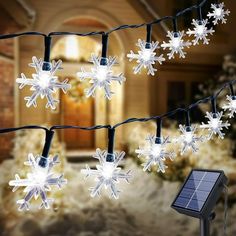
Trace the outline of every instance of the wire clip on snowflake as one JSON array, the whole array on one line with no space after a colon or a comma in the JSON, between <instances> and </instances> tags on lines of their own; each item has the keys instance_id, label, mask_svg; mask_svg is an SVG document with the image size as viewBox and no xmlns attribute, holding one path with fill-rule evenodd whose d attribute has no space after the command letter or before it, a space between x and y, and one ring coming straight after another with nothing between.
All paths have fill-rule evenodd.
<instances>
[{"instance_id":1,"label":"wire clip on snowflake","mask_svg":"<svg viewBox=\"0 0 236 236\"><path fill-rule=\"evenodd\" d=\"M165 161L168 157L168 159L173 160L176 156L174 152L166 150L167 144L171 143L170 142L169 138L163 138L163 141L160 137L158 143L156 143L156 136L149 135L146 140L148 145L147 147L137 149L135 152L137 153L139 158L143 156L144 157L146 158L146 162L143 165L143 170L145 171L149 170L150 172L152 164L153 165L157 165L158 166L158 170L156 171L160 172L165 173L165 169L168 168L165 164Z\"/></svg>"},{"instance_id":2,"label":"wire clip on snowflake","mask_svg":"<svg viewBox=\"0 0 236 236\"><path fill-rule=\"evenodd\" d=\"M29 97L25 97L26 102L27 100L26 106L29 107L33 105L35 108L37 105L36 101L39 96L43 99L46 96L47 100L46 108L51 107L49 108L54 109L56 108L55 104L59 102L58 100L54 98L52 94L56 92L57 89L61 89L65 93L71 87L70 84L67 84L68 80L69 79L67 79L62 82L58 82L58 78L55 74L57 70L61 68L62 61L60 60L56 62L53 61L52 63L44 62L40 59L39 60L35 57L32 58L32 63L29 64L29 66L34 68L36 72L36 74L32 74L33 79L28 79L22 72L21 74L21 78L16 78L16 82L20 84L19 88L21 89L25 86L31 86L30 90L34 91L32 95ZM48 63L50 70L44 70L43 67L44 63Z\"/></svg>"},{"instance_id":3,"label":"wire clip on snowflake","mask_svg":"<svg viewBox=\"0 0 236 236\"><path fill-rule=\"evenodd\" d=\"M169 48L170 52L167 54L169 59L174 58L174 53L179 54L179 58L185 58L186 51L185 53L183 50L186 46L188 49L191 45L191 42L183 40L184 32L185 31L173 32L168 31L167 37L169 37L170 38L168 43L166 43L165 40L161 46L161 47L165 48L163 49Z\"/></svg>"},{"instance_id":4,"label":"wire clip on snowflake","mask_svg":"<svg viewBox=\"0 0 236 236\"><path fill-rule=\"evenodd\" d=\"M116 62L116 58L114 57L104 58L93 55L91 57L91 61L94 65L94 66L91 70L91 72L87 72L82 68L81 67L81 72L77 72L77 75L80 79L82 81L87 78L91 78L90 82L92 85L90 88L85 90L86 94L87 97L94 96L95 96L95 92L97 88L103 88L105 92L105 97L109 99L111 99L113 93L110 88L111 83L114 81L118 82L120 84L125 81L125 78L121 72L118 76L113 75L112 68Z\"/></svg>"},{"instance_id":5,"label":"wire clip on snowflake","mask_svg":"<svg viewBox=\"0 0 236 236\"><path fill-rule=\"evenodd\" d=\"M199 136L199 137L195 135L196 129L197 129L196 126L189 126L179 125L179 129L181 133L181 134L179 138L177 138L177 142L181 145L181 149L180 154L182 155L188 151L188 150L192 150L193 152L197 152L198 150L198 144L199 142L203 142L204 140L203 136Z\"/></svg>"},{"instance_id":6,"label":"wire clip on snowflake","mask_svg":"<svg viewBox=\"0 0 236 236\"><path fill-rule=\"evenodd\" d=\"M225 6L223 2L222 3L216 4L211 4L211 6L212 12L209 12L207 16L210 18L213 18L213 24L216 25L220 22L223 24L225 24L227 20L226 17L227 16L231 13L230 12L227 8L225 11Z\"/></svg>"},{"instance_id":7,"label":"wire clip on snowflake","mask_svg":"<svg viewBox=\"0 0 236 236\"><path fill-rule=\"evenodd\" d=\"M227 122L229 121L224 122L221 120L223 115L223 112L212 113L206 112L206 118L210 119L209 120L207 124L201 123L203 124L199 126L201 127L199 128L208 129L209 133L208 139L210 140L213 136L213 134L217 135L218 134L221 139L223 139L225 134L222 132L223 128L229 129L227 128L231 125Z\"/></svg>"},{"instance_id":8,"label":"wire clip on snowflake","mask_svg":"<svg viewBox=\"0 0 236 236\"><path fill-rule=\"evenodd\" d=\"M28 154L28 160L24 164L31 167L31 172L27 174L27 179L21 179L17 173L15 176L15 180L11 180L9 183L10 186L14 186L13 191L14 192L21 187L25 187L24 191L26 194L23 199L17 201L17 204L19 204L19 211L26 210L30 209L30 202L33 197L37 200L40 195L42 201L41 206L40 204L39 209L43 208L48 209L50 208L50 204L55 200L47 197L47 192L51 191L51 186L55 186L61 189L63 185L67 183L67 179L64 179L63 174L58 175L54 175L52 169L55 165L59 163L57 155L52 158L48 157L48 161L46 167L41 167L39 164L40 159L45 157L38 156L34 157L33 154Z\"/></svg>"},{"instance_id":9,"label":"wire clip on snowflake","mask_svg":"<svg viewBox=\"0 0 236 236\"><path fill-rule=\"evenodd\" d=\"M202 40L203 42L203 44L209 44L210 39L206 38L209 36L207 35L211 35L216 31L211 28L208 29L207 24L208 24L208 20L197 20L193 19L192 24L194 27L195 28L191 30L190 28L187 32L187 33L190 37L192 35L196 38L192 40L193 45L195 45L199 44L199 41Z\"/></svg>"},{"instance_id":10,"label":"wire clip on snowflake","mask_svg":"<svg viewBox=\"0 0 236 236\"><path fill-rule=\"evenodd\" d=\"M229 112L229 118L233 118L234 116L235 113L236 115L236 96L228 96L227 94L227 97L228 103L223 106L223 108L226 112L227 109Z\"/></svg>"},{"instance_id":11,"label":"wire clip on snowflake","mask_svg":"<svg viewBox=\"0 0 236 236\"><path fill-rule=\"evenodd\" d=\"M134 72L134 74L140 73L142 68L147 68L147 72L148 76L150 73L153 77L156 70L157 71L153 66L154 65L156 61L160 63L158 64L162 64L163 60L164 62L165 60L162 53L160 56L156 56L156 54L155 50L159 48L160 48L159 43L159 42L155 41L157 42L147 43L146 41L139 39L137 44L136 44L140 49L138 52L138 54L135 54L131 49L130 54L126 54L129 59L129 61L131 61L135 59L137 60L138 65L133 68Z\"/></svg>"},{"instance_id":12,"label":"wire clip on snowflake","mask_svg":"<svg viewBox=\"0 0 236 236\"><path fill-rule=\"evenodd\" d=\"M107 153L107 151L102 151L98 149L97 148L96 153L93 157L99 160L100 164L96 166L96 170L92 169L87 165L86 164L86 169L82 169L81 172L87 177L95 177L95 180L97 183L95 187L90 188L91 192L91 197L100 196L102 188L109 189L110 191L110 196L113 198L118 199L119 197L119 192L121 192L117 189L116 184L118 184L121 179L125 180L128 184L131 177L130 170L126 173L122 173L120 167L118 167L119 164L125 155L125 153L123 152L111 154ZM111 155L113 157L110 159Z\"/></svg>"}]
</instances>

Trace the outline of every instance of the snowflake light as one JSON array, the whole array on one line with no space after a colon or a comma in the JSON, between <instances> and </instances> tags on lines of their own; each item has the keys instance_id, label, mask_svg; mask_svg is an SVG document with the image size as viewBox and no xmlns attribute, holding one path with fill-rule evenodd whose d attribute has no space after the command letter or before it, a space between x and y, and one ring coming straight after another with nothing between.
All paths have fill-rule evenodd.
<instances>
[{"instance_id":1,"label":"snowflake light","mask_svg":"<svg viewBox=\"0 0 236 236\"><path fill-rule=\"evenodd\" d=\"M168 167L165 165L165 161L168 157L168 159L173 160L175 156L175 153L171 151L166 151L167 144L171 143L170 142L168 136L167 138L163 138L163 140L160 140L160 143L155 143L156 137L156 136L149 135L146 140L147 140L147 147L137 149L135 152L138 154L138 157L142 157L142 156L146 158L146 162L143 165L143 170L145 171L149 170L150 172L152 164L153 165L157 165L158 166L158 170L156 171L160 172L165 173L165 169Z\"/></svg>"},{"instance_id":2,"label":"snowflake light","mask_svg":"<svg viewBox=\"0 0 236 236\"><path fill-rule=\"evenodd\" d=\"M91 61L94 65L94 66L91 70L91 72L87 72L82 68L81 67L81 72L77 72L77 76L81 78L79 79L82 81L87 78L89 78L92 85L90 88L85 90L86 95L87 97L94 96L95 96L95 90L99 88L103 88L105 93L105 97L109 99L111 99L113 93L110 88L111 83L114 81L118 82L120 84L125 81L125 78L121 72L119 75L113 75L112 67L116 64L116 59L115 57L103 58L98 57L94 55L91 56ZM105 61L107 62L104 64L100 62Z\"/></svg>"},{"instance_id":3,"label":"snowflake light","mask_svg":"<svg viewBox=\"0 0 236 236\"><path fill-rule=\"evenodd\" d=\"M199 128L208 129L209 133L208 139L211 139L215 133L216 136L218 134L221 139L223 139L225 134L222 131L225 127L227 130L230 125L228 122L228 121L224 122L221 119L223 115L223 112L217 113L211 113L207 112L206 114L206 118L210 119L209 120L207 124L201 123L203 124L199 126L201 127Z\"/></svg>"},{"instance_id":4,"label":"snowflake light","mask_svg":"<svg viewBox=\"0 0 236 236\"><path fill-rule=\"evenodd\" d=\"M167 54L169 59L174 58L174 54L179 54L179 58L185 58L186 51L185 53L183 50L186 46L188 49L191 44L191 42L183 40L184 32L185 31L173 32L168 31L167 37L169 37L169 42L166 43L165 40L161 46L161 47L165 48L163 49L169 48L170 52Z\"/></svg>"},{"instance_id":5,"label":"snowflake light","mask_svg":"<svg viewBox=\"0 0 236 236\"><path fill-rule=\"evenodd\" d=\"M177 142L181 144L181 155L183 155L186 151L191 150L194 152L197 152L198 150L198 143L203 141L204 140L202 136L199 136L199 137L195 135L196 130L196 126L187 126L179 125L179 129L181 133L180 137L177 140Z\"/></svg>"},{"instance_id":6,"label":"snowflake light","mask_svg":"<svg viewBox=\"0 0 236 236\"><path fill-rule=\"evenodd\" d=\"M228 9L225 9L225 6L223 2L222 3L216 4L211 4L211 6L212 12L209 12L207 16L210 18L214 18L213 23L215 24L213 25L217 25L220 21L222 24L226 23L227 20L226 17L227 16L231 13L230 12Z\"/></svg>"},{"instance_id":7,"label":"snowflake light","mask_svg":"<svg viewBox=\"0 0 236 236\"><path fill-rule=\"evenodd\" d=\"M197 20L193 19L192 24L194 27L194 29L193 30L189 29L187 32L187 34L191 36L192 35L196 38L192 40L194 46L195 45L199 44L199 41L202 40L203 42L203 44L209 44L210 39L206 38L209 36L207 35L212 35L215 31L211 28L208 29L207 24L208 24L208 20Z\"/></svg>"},{"instance_id":8,"label":"snowflake light","mask_svg":"<svg viewBox=\"0 0 236 236\"><path fill-rule=\"evenodd\" d=\"M51 186L57 186L60 190L62 186L68 182L64 179L63 174L56 175L52 172L52 168L59 163L57 155L52 158L50 158L46 167L42 167L38 164L41 158L44 158L40 156L34 157L32 153L28 155L28 161L24 164L31 167L31 172L27 174L27 178L21 180L18 174L15 175L15 180L11 180L9 183L10 186L14 186L13 191L14 192L21 187L25 187L24 191L26 194L23 199L17 201L17 204L19 204L19 211L26 210L30 210L30 202L32 198L38 199L40 195L42 203L39 207L40 208L50 209L50 203L52 203L54 199L47 197L47 192L51 191Z\"/></svg>"},{"instance_id":9,"label":"snowflake light","mask_svg":"<svg viewBox=\"0 0 236 236\"><path fill-rule=\"evenodd\" d=\"M61 68L62 61L60 60L56 62L48 63L51 69L47 71L48 70L43 70L43 66L45 62L43 62L40 58L39 61L36 57L32 57L32 61L33 62L28 65L34 68L36 72L36 74L32 74L32 79L28 79L22 72L21 74L21 78L16 78L16 82L20 84L19 88L21 89L25 86L31 86L30 90L34 91L32 95L28 97L25 97L26 102L27 100L26 106L29 107L33 105L35 108L37 105L36 101L39 96L43 99L46 96L47 100L46 108L51 107L49 108L54 109L56 108L55 104L59 102L58 100L53 97L53 93L56 93L57 89L61 89L65 93L71 87L69 83L67 85L68 79L64 80L63 82L59 82L57 76L55 76L56 71Z\"/></svg>"},{"instance_id":10,"label":"snowflake light","mask_svg":"<svg viewBox=\"0 0 236 236\"><path fill-rule=\"evenodd\" d=\"M160 63L158 64L162 64L163 60L164 62L165 60L162 53L160 56L156 56L156 54L155 50L159 48L159 42L157 42L147 43L146 41L139 39L137 44L136 44L140 49L138 52L138 54L135 54L131 49L130 54L127 54L127 57L131 59L128 60L131 61L135 59L137 60L138 65L133 68L134 69L134 73L136 74L141 72L142 68L147 68L147 72L148 76L150 73L153 77L155 72L156 71L158 70L153 67L156 61Z\"/></svg>"},{"instance_id":11,"label":"snowflake light","mask_svg":"<svg viewBox=\"0 0 236 236\"><path fill-rule=\"evenodd\" d=\"M116 184L118 184L120 179L126 180L129 184L129 180L131 177L130 170L126 173L122 173L120 167L118 167L119 164L125 155L125 153L124 152L116 153L114 155L114 160L112 161L108 161L107 159L107 155L108 155L107 151L102 151L99 149L97 149L94 158L98 159L100 163L99 165L96 165L96 169L92 169L87 165L86 164L86 169L82 169L81 172L87 177L95 177L95 180L97 183L95 187L90 188L91 192L91 197L100 196L102 188L109 189L111 197L117 199L119 198L119 192L120 192L117 188Z\"/></svg>"},{"instance_id":12,"label":"snowflake light","mask_svg":"<svg viewBox=\"0 0 236 236\"><path fill-rule=\"evenodd\" d=\"M227 109L229 112L229 114L228 114L230 118L233 118L234 116L235 113L236 115L236 96L228 96L227 94L227 97L228 103L223 106L223 108L226 112Z\"/></svg>"}]
</instances>

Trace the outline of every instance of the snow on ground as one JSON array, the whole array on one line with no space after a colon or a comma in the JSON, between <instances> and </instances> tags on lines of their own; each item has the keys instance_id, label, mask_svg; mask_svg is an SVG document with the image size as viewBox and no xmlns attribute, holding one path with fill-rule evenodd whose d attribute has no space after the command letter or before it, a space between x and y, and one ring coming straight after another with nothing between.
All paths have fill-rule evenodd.
<instances>
[{"instance_id":1,"label":"snow on ground","mask_svg":"<svg viewBox=\"0 0 236 236\"><path fill-rule=\"evenodd\" d=\"M84 176L80 173L80 169L84 168L84 164L67 164L65 168L65 176L68 180L68 184L59 195L53 210L47 211L39 211L23 213L19 213L13 209L17 207L15 204L15 193L11 193L7 183L14 173L15 168L11 161L4 162L0 167L0 173L2 173L0 192L2 196L0 219L0 236L7 236L88 236L171 236L195 236L199 235L199 221L196 219L182 215L169 208L182 183L165 181L152 174L144 173L131 159L127 159L125 169L131 169L133 176L130 184L124 183L120 183L120 188L122 191L118 200L111 199L105 194L98 198L91 198L89 194L88 188L94 185L93 180L84 180ZM217 216L212 225L212 235L217 236L222 235L223 225L223 206L219 205L216 212ZM236 235L236 225L233 223L236 216L236 205L230 209L229 222L229 236Z\"/></svg>"}]
</instances>

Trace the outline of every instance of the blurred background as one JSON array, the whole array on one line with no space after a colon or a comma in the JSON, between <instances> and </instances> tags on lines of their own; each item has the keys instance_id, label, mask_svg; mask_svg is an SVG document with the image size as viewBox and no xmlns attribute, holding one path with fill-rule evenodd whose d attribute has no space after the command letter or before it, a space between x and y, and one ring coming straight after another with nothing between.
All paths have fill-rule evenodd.
<instances>
[{"instance_id":1,"label":"blurred background","mask_svg":"<svg viewBox=\"0 0 236 236\"><path fill-rule=\"evenodd\" d=\"M95 168L96 162L91 158L96 148L107 149L107 130L91 131L69 130L58 131L52 145L51 154L59 154L61 162L60 171L64 173L69 182L63 190L53 194L56 199L51 210L30 211L25 213L18 212L16 202L22 194L20 190L13 194L8 184L17 172L23 177L29 169L24 166L28 153L41 154L44 141L44 131L22 131L0 135L0 207L0 235L9 236L36 236L41 235L54 236L58 235L79 236L130 236L149 236L156 235L191 236L198 235L199 220L180 215L170 208L173 199L186 176L192 168L224 169L229 179L229 208L228 229L229 235L236 235L236 226L233 222L236 216L236 172L235 119L228 120L232 125L224 140L215 139L201 145L199 153L177 156L174 162L168 163L169 167L166 174L158 174L154 168L150 173L142 172L141 161L134 152L145 140L147 134L155 134L155 123L140 124L136 123L123 126L117 130L116 141L116 150L126 150L126 157L122 167L132 170L133 177L130 185L120 184L122 192L119 200L112 200L106 195L96 199L90 198L88 188L93 185L93 181L85 181L79 171L86 163ZM59 106L55 111L45 109L45 100L39 100L37 108L26 108L24 97L32 93L27 86L20 91L15 81L24 72L29 78L34 71L28 65L34 55L42 59L44 52L44 39L39 36L25 36L13 39L0 40L0 86L1 90L0 103L0 128L28 125L68 125L91 126L98 124L114 124L130 117L142 117L162 114L174 108L187 105L202 97L210 95L224 83L236 77L236 35L234 31L236 2L225 0L226 6L231 12L226 25L213 26L216 31L211 38L210 45L191 46L187 51L187 58L168 60L161 66L157 66L159 71L153 76L147 76L145 71L135 76L132 69L136 62L128 62L126 55L132 50L137 51L136 43L138 39L146 39L146 28L124 30L112 33L109 39L109 55L117 56L119 63L114 67L114 72L123 72L127 80L124 84L112 87L115 94L111 101L106 100L101 92L96 93L95 98L85 98L84 90L90 85L79 81L75 74L83 67L89 70L92 65L88 61L92 52L99 56L101 52L101 36L86 37L58 36L53 37L51 52L51 59L63 59L63 68L58 74L60 80L68 78L73 87L66 95L58 92ZM105 31L120 24L136 24L150 21L166 15L173 15L178 11L197 3L197 0L170 0L166 1L156 0L102 0L69 0L65 1L39 0L0 0L0 33L5 34L27 31L38 31L46 33L53 31L72 31L76 32ZM180 114L164 122L164 135L174 137L179 135L178 124L184 117ZM222 198L216 209L217 217L212 226L212 236L222 235L224 206ZM172 30L170 21L153 27L153 41L164 41L168 30ZM205 112L211 109L206 103L191 114L192 121L198 123L204 120ZM191 27L191 20L198 15L194 11L179 19L178 28L185 30ZM219 110L229 92L226 90L218 100ZM209 10L211 1L209 0L203 12L204 16ZM179 147L173 146L177 153Z\"/></svg>"}]
</instances>

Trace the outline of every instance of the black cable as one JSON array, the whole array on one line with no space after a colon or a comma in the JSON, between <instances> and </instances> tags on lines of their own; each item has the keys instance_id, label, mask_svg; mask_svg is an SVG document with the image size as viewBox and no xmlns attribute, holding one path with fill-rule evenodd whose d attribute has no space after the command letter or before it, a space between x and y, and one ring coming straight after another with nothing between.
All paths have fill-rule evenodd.
<instances>
[{"instance_id":1,"label":"black cable","mask_svg":"<svg viewBox=\"0 0 236 236\"><path fill-rule=\"evenodd\" d=\"M49 131L60 129L77 129L91 131L89 130L108 129L114 129L125 124L127 124L135 122L146 122L148 121L161 119L174 116L175 115L180 112L187 112L203 103L207 103L207 102L211 101L213 106L214 110L216 106L216 99L222 92L222 91L230 86L231 83L232 87L236 82L236 80L234 80L224 84L213 96L209 96L199 100L196 102L190 105L186 108L177 108L161 115L154 116L141 118L129 118L123 121L112 126L110 125L99 125L88 127L77 126L65 125L62 126L58 125L53 126L49 129L45 127L39 126L25 126L13 128L8 128L0 129L0 133L6 133L24 129L42 129L46 131L51 130Z\"/></svg>"},{"instance_id":2,"label":"black cable","mask_svg":"<svg viewBox=\"0 0 236 236\"><path fill-rule=\"evenodd\" d=\"M152 25L151 24L147 24L146 29L147 33L146 40L146 48L150 48L151 38L152 29Z\"/></svg>"},{"instance_id":3,"label":"black cable","mask_svg":"<svg viewBox=\"0 0 236 236\"><path fill-rule=\"evenodd\" d=\"M136 24L126 25L121 25L113 28L105 32L106 31L95 31L83 33L73 32L51 32L47 35L43 33L39 32L25 32L14 34L12 34L0 35L0 39L5 39L17 37L27 35L32 35L45 36L43 37L50 36L48 37L55 36L64 36L68 35L83 36L88 36L109 34L115 31L117 31L125 29L131 29L143 27L148 25L152 25L161 23L162 21L171 20L176 22L176 19L180 16L185 14L188 12L203 6L208 0L202 0L200 3L187 8L180 11L175 15L173 16L166 16L159 19L155 19L154 21L147 23Z\"/></svg>"},{"instance_id":4,"label":"black cable","mask_svg":"<svg viewBox=\"0 0 236 236\"><path fill-rule=\"evenodd\" d=\"M100 64L101 62L101 65L107 65L107 58L108 42L108 34L104 34L106 33L102 34L102 53L101 57L102 57Z\"/></svg>"}]
</instances>

